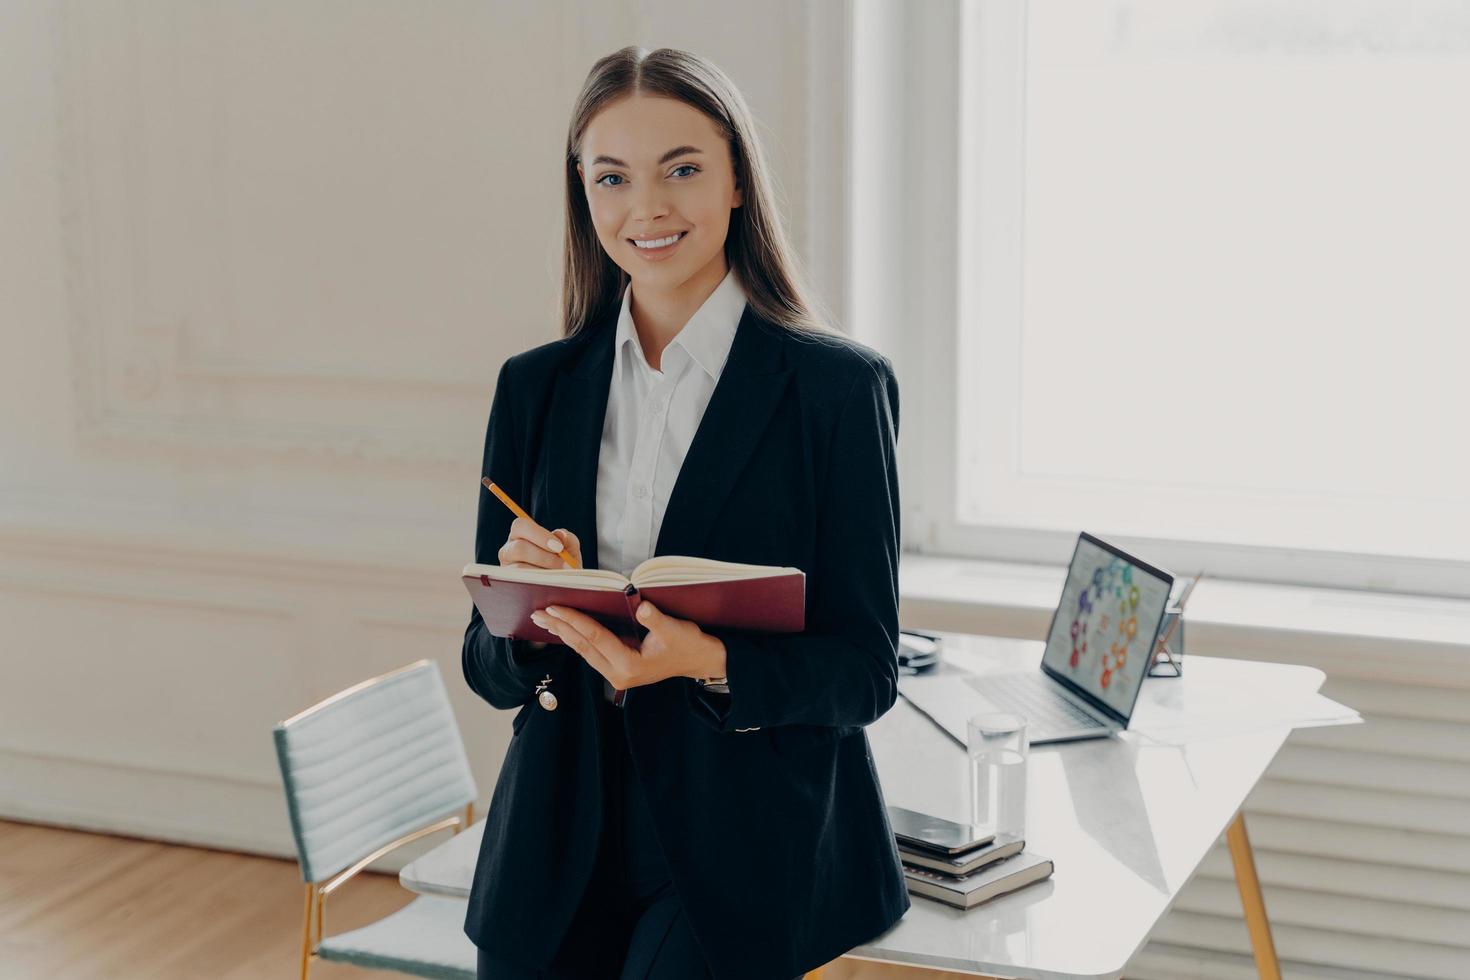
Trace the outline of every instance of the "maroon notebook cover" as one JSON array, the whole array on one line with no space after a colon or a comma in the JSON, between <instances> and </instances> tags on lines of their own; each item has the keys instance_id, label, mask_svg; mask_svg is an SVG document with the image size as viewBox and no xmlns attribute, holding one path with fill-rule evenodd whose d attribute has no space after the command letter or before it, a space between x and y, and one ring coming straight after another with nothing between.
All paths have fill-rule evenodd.
<instances>
[{"instance_id":1,"label":"maroon notebook cover","mask_svg":"<svg viewBox=\"0 0 1470 980\"><path fill-rule=\"evenodd\" d=\"M625 591L591 589L497 580L485 575L461 576L489 632L496 636L550 643L561 642L555 635L535 625L529 614L550 605L564 606L584 612L621 636L642 636L642 628L634 616L643 596L668 615L696 622L704 628L726 628L769 633L798 633L804 629L805 574L797 572L753 579L651 587L641 592L630 584Z\"/></svg>"}]
</instances>

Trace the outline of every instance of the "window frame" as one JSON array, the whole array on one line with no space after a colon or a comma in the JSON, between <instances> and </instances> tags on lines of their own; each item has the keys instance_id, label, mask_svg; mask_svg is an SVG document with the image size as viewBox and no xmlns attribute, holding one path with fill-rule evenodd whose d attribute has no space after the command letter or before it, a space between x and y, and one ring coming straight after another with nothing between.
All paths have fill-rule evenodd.
<instances>
[{"instance_id":1,"label":"window frame","mask_svg":"<svg viewBox=\"0 0 1470 980\"><path fill-rule=\"evenodd\" d=\"M1019 230L1024 214L1025 63L1029 0L958 0L910 5L851 0L848 50L851 186L847 201L850 244L845 305L852 335L891 356L900 379L902 404L899 448L906 552L1065 566L1078 533L961 523L955 519L959 475L954 450L965 391L957 374L968 342L986 343L983 330L966 339L959 325L970 321L1012 323L1020 316L1021 262ZM1470 598L1470 562L1186 541L1121 534L1089 525L1088 530L1184 577L1203 572L1210 578Z\"/></svg>"}]
</instances>

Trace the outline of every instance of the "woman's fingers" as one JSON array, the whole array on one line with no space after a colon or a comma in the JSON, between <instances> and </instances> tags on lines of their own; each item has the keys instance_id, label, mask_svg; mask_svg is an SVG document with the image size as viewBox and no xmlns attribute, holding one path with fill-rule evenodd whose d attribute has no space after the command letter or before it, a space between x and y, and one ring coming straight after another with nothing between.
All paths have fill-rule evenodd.
<instances>
[{"instance_id":1,"label":"woman's fingers","mask_svg":"<svg viewBox=\"0 0 1470 980\"><path fill-rule=\"evenodd\" d=\"M512 522L507 540L498 551L498 560L501 565L517 565L547 568L565 568L565 563L560 554L564 548L572 555L577 566L581 566L580 544L575 535L564 529L553 532L526 518L516 517Z\"/></svg>"},{"instance_id":2,"label":"woman's fingers","mask_svg":"<svg viewBox=\"0 0 1470 980\"><path fill-rule=\"evenodd\" d=\"M624 687L631 678L632 657L637 656L637 651L629 649L622 640L593 618L575 609L558 606L533 613L533 620L556 635L589 663L595 669L617 687Z\"/></svg>"},{"instance_id":3,"label":"woman's fingers","mask_svg":"<svg viewBox=\"0 0 1470 980\"><path fill-rule=\"evenodd\" d=\"M564 567L564 563L557 553L552 552L524 538L512 538L502 545L497 554L500 566L512 566L550 568Z\"/></svg>"},{"instance_id":4,"label":"woman's fingers","mask_svg":"<svg viewBox=\"0 0 1470 980\"><path fill-rule=\"evenodd\" d=\"M565 542L567 551L574 557L576 567L582 567L582 555L579 540L575 534L564 528L558 528L553 533Z\"/></svg>"},{"instance_id":5,"label":"woman's fingers","mask_svg":"<svg viewBox=\"0 0 1470 980\"><path fill-rule=\"evenodd\" d=\"M702 631L696 623L670 616L646 600L641 603L637 619L650 630L639 646L632 646L597 620L581 611L564 606L552 606L532 612L533 621L576 652L615 687L624 689L652 683L680 674L680 664L689 658L683 655Z\"/></svg>"},{"instance_id":6,"label":"woman's fingers","mask_svg":"<svg viewBox=\"0 0 1470 980\"><path fill-rule=\"evenodd\" d=\"M511 524L508 540L520 538L554 554L559 553L564 546L563 542L549 530L535 522L522 517L516 517Z\"/></svg>"}]
</instances>

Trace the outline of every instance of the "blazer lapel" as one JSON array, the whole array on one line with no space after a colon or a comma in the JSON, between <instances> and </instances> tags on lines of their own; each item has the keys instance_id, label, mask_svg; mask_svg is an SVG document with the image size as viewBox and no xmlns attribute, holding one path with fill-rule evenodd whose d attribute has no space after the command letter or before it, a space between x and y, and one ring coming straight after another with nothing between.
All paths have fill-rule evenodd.
<instances>
[{"instance_id":1,"label":"blazer lapel","mask_svg":"<svg viewBox=\"0 0 1470 980\"><path fill-rule=\"evenodd\" d=\"M662 520L654 555L681 554L699 556L718 514L761 437L794 371L782 368L782 328L761 319L747 303L727 360L684 460Z\"/></svg>"},{"instance_id":2,"label":"blazer lapel","mask_svg":"<svg viewBox=\"0 0 1470 980\"><path fill-rule=\"evenodd\" d=\"M713 523L761 437L794 371L782 368L782 329L763 320L746 304L725 365L683 463L664 514L654 554L700 554ZM596 486L602 433L614 364L615 319L603 320L578 353L557 370L546 424L548 519L571 529L582 543L584 568L597 568Z\"/></svg>"},{"instance_id":3,"label":"blazer lapel","mask_svg":"<svg viewBox=\"0 0 1470 980\"><path fill-rule=\"evenodd\" d=\"M597 569L596 486L601 439L613 368L614 319L604 319L571 362L558 367L544 431L547 444L547 496L551 518L571 530L582 544L583 568Z\"/></svg>"}]
</instances>

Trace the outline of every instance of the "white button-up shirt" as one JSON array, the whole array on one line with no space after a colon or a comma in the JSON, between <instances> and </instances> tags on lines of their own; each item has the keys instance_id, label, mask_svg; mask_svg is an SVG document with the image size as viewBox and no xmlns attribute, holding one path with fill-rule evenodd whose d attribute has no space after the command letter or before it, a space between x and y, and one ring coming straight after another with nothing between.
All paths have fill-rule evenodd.
<instances>
[{"instance_id":1,"label":"white button-up shirt","mask_svg":"<svg viewBox=\"0 0 1470 980\"><path fill-rule=\"evenodd\" d=\"M726 362L747 299L732 269L662 352L659 371L652 368L644 354L630 313L631 289L625 287L614 342L614 364L601 440L596 491L598 566L628 575L637 564L653 555L667 504L685 457Z\"/></svg>"},{"instance_id":2,"label":"white button-up shirt","mask_svg":"<svg viewBox=\"0 0 1470 980\"><path fill-rule=\"evenodd\" d=\"M662 351L659 371L652 368L643 352L631 315L631 287L625 287L614 340L614 362L600 447L596 492L597 547L598 567L629 574L635 566L653 555L667 504L686 455L727 360L747 299L733 269ZM604 680L605 693L610 699L612 687Z\"/></svg>"}]
</instances>

